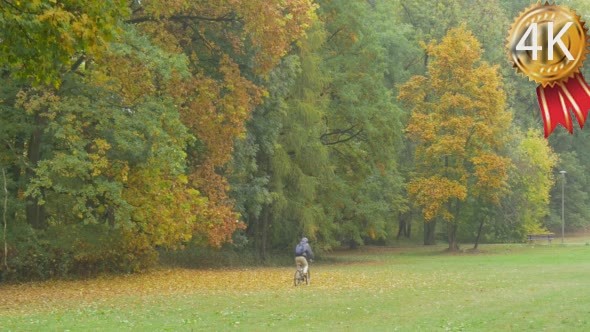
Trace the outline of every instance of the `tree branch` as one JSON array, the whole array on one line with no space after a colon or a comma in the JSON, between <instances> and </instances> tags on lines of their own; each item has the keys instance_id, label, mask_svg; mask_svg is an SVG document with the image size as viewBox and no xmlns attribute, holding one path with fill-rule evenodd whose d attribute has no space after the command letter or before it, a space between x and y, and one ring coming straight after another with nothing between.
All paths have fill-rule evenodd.
<instances>
[{"instance_id":1,"label":"tree branch","mask_svg":"<svg viewBox=\"0 0 590 332\"><path fill-rule=\"evenodd\" d=\"M401 1L401 5L406 13L411 24L415 27L416 27L416 25L412 15L406 5L402 2Z\"/></svg>"},{"instance_id":2,"label":"tree branch","mask_svg":"<svg viewBox=\"0 0 590 332\"><path fill-rule=\"evenodd\" d=\"M69 71L72 72L76 71L82 64L86 60L86 56L84 54L80 56L74 64L73 63Z\"/></svg>"},{"instance_id":3,"label":"tree branch","mask_svg":"<svg viewBox=\"0 0 590 332\"><path fill-rule=\"evenodd\" d=\"M428 55L426 53L422 58L419 57L415 57L409 62L405 65L404 66L404 70L407 70L416 63L421 60L426 59L424 58Z\"/></svg>"},{"instance_id":4,"label":"tree branch","mask_svg":"<svg viewBox=\"0 0 590 332\"><path fill-rule=\"evenodd\" d=\"M335 31L335 32L330 35L330 36L326 41L326 43L329 43L332 38L336 36L336 34L337 34L344 29L341 27L339 28Z\"/></svg>"},{"instance_id":5,"label":"tree branch","mask_svg":"<svg viewBox=\"0 0 590 332\"><path fill-rule=\"evenodd\" d=\"M211 51L213 50L213 47L205 37L201 33L197 28L192 28L193 32L198 36L207 48L208 49Z\"/></svg>"},{"instance_id":6,"label":"tree branch","mask_svg":"<svg viewBox=\"0 0 590 332\"><path fill-rule=\"evenodd\" d=\"M190 20L194 20L214 22L233 22L237 21L237 19L228 14L223 16L217 17L207 17L196 15L174 15L169 17L159 18L152 16L144 16L131 19L125 21L125 23L133 24L137 24L145 22L150 22L164 20L177 21Z\"/></svg>"},{"instance_id":7,"label":"tree branch","mask_svg":"<svg viewBox=\"0 0 590 332\"><path fill-rule=\"evenodd\" d=\"M337 129L331 132L326 133L321 135L320 138L321 143L326 146L339 144L344 143L353 139L360 135L364 130L361 128L355 132L356 125L354 125L347 129L341 130L343 129ZM335 140L328 139L332 136L336 136ZM346 136L343 139L342 136Z\"/></svg>"},{"instance_id":8,"label":"tree branch","mask_svg":"<svg viewBox=\"0 0 590 332\"><path fill-rule=\"evenodd\" d=\"M19 13L23 13L32 14L31 12L27 12L22 10L22 9L17 7L16 5L11 2L7 0L2 0L2 2L3 2L8 5L8 6L12 8Z\"/></svg>"},{"instance_id":9,"label":"tree branch","mask_svg":"<svg viewBox=\"0 0 590 332\"><path fill-rule=\"evenodd\" d=\"M4 248L4 266L6 270L8 270L7 259L8 252L6 236L7 228L7 219L6 215L7 211L8 193L6 175L5 169L3 167L2 169L4 188L4 199L3 212L4 230L3 234Z\"/></svg>"}]
</instances>

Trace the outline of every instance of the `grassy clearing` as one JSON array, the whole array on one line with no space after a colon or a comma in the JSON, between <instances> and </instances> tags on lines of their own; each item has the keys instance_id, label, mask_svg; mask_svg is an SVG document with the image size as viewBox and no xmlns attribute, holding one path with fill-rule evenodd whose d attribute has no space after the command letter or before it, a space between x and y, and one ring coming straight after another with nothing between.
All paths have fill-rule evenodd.
<instances>
[{"instance_id":1,"label":"grassy clearing","mask_svg":"<svg viewBox=\"0 0 590 332\"><path fill-rule=\"evenodd\" d=\"M298 328L317 330L367 330L434 331L513 330L590 331L590 245L547 245L483 245L480 253L442 254L443 247L389 249L367 248L354 252L339 252L330 256L329 262L313 265L312 286L295 288L291 285L294 268L263 268L220 270L197 270L181 269L161 270L142 275L102 278L85 281L65 281L0 286L0 330L182 330L292 330Z\"/></svg>"}]
</instances>

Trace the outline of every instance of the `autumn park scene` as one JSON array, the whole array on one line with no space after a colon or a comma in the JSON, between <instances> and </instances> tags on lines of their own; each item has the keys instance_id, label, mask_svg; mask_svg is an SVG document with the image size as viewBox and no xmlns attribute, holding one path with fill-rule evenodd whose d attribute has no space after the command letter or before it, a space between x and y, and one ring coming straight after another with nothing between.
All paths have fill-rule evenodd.
<instances>
[{"instance_id":1,"label":"autumn park scene","mask_svg":"<svg viewBox=\"0 0 590 332\"><path fill-rule=\"evenodd\" d=\"M555 5L570 8L573 22L539 28L523 14L537 2L525 0L0 0L0 331L295 331L590 331L590 129L582 128L589 109L575 96L584 94L583 74L590 74L584 20L590 20L589 0L561 0ZM539 81L515 55L552 62L547 46L557 49L556 61L578 66L558 82ZM583 44L576 49L569 28L577 30ZM523 38L511 47L509 34ZM570 69L565 64L544 72ZM567 84L582 86L570 94ZM518 32L520 14L525 30Z\"/></svg>"}]
</instances>

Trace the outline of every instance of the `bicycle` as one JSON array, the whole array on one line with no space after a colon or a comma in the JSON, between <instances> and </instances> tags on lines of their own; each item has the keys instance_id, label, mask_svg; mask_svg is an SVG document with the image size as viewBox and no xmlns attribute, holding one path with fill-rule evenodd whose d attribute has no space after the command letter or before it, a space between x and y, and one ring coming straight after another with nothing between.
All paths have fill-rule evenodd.
<instances>
[{"instance_id":1,"label":"bicycle","mask_svg":"<svg viewBox=\"0 0 590 332\"><path fill-rule=\"evenodd\" d=\"M310 281L310 275L309 264L307 273L303 273L303 267L299 264L298 263L297 268L297 269L294 276L294 286L298 286L305 282L306 285L309 285Z\"/></svg>"}]
</instances>

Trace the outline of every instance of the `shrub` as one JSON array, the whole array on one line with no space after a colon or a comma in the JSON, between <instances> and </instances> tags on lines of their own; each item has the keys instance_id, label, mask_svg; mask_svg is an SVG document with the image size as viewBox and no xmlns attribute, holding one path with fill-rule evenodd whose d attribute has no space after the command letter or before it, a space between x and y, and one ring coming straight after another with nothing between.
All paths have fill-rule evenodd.
<instances>
[{"instance_id":1,"label":"shrub","mask_svg":"<svg viewBox=\"0 0 590 332\"><path fill-rule=\"evenodd\" d=\"M14 281L39 280L77 276L87 277L103 273L128 273L140 271L154 265L157 261L158 256L156 250L150 246L145 238L130 231L122 228L113 228L103 224L50 226L47 230L40 231L34 230L28 225L22 223L13 226L7 234L8 250L8 269L2 270L2 279Z\"/></svg>"}]
</instances>

